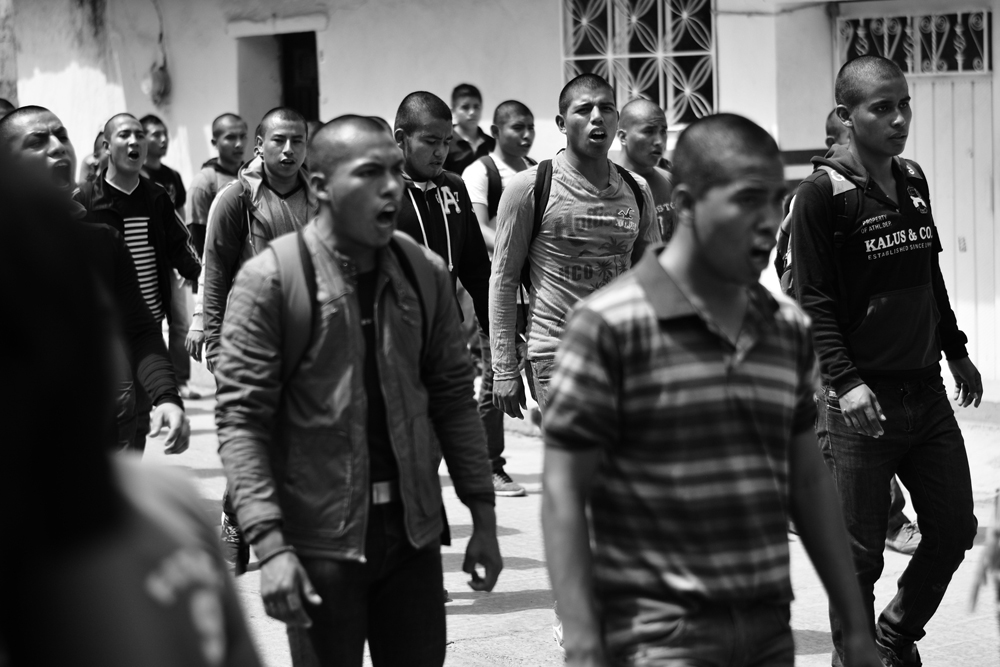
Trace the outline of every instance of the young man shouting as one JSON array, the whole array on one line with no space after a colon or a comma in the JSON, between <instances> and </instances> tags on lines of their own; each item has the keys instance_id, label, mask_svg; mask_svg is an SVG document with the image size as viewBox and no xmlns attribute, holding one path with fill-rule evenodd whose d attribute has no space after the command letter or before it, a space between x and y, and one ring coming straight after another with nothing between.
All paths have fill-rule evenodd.
<instances>
[{"instance_id":1,"label":"young man shouting","mask_svg":"<svg viewBox=\"0 0 1000 667\"><path fill-rule=\"evenodd\" d=\"M567 664L594 666L733 664L734 653L746 667L793 666L795 658L788 605L792 598L786 528L789 511L801 529L801 538L845 626L845 646L851 667L879 667L854 575L834 485L822 461L814 434L816 369L809 322L789 299L776 300L758 282L775 242L786 187L778 147L763 129L739 115L724 114L695 121L680 136L674 154L677 227L672 241L663 251L647 253L634 270L577 306L561 343L545 416L543 528L549 571L564 623Z\"/></svg>"}]
</instances>

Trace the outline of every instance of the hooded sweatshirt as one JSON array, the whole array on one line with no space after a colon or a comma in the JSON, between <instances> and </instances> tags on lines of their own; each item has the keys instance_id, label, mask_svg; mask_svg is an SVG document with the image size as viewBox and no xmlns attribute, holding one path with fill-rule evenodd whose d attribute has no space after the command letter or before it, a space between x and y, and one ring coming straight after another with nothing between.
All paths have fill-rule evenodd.
<instances>
[{"instance_id":1,"label":"hooded sweatshirt","mask_svg":"<svg viewBox=\"0 0 1000 667\"><path fill-rule=\"evenodd\" d=\"M965 334L960 331L946 291L938 256L942 248L931 210L927 183L917 163L899 158L893 159L897 204L887 197L847 147L834 145L824 158L813 158L817 170L799 186L792 205L791 240L794 279L801 306L813 320L815 344L824 380L840 397L860 384L883 380L911 380L938 377L941 352L949 359L968 357ZM838 223L834 195L856 188L862 193L858 214ZM835 243L834 233L843 233L843 243Z\"/></svg>"},{"instance_id":2,"label":"hooded sweatshirt","mask_svg":"<svg viewBox=\"0 0 1000 667\"><path fill-rule=\"evenodd\" d=\"M207 356L212 357L219 339L229 293L238 270L245 261L264 250L274 238L302 228L317 212L317 203L307 185L307 175L303 169L299 174L299 187L285 195L279 195L267 184L263 158L258 156L243 166L237 179L224 187L218 194L209 212L205 247L205 278L202 311Z\"/></svg>"},{"instance_id":3,"label":"hooded sweatshirt","mask_svg":"<svg viewBox=\"0 0 1000 667\"><path fill-rule=\"evenodd\" d=\"M449 268L453 282L459 280L472 299L475 313L483 332L489 333L489 309L488 304L491 261L464 182L457 174L445 171L427 183L416 183L408 176L404 176L406 190L397 223L398 229L441 256Z\"/></svg>"}]
</instances>

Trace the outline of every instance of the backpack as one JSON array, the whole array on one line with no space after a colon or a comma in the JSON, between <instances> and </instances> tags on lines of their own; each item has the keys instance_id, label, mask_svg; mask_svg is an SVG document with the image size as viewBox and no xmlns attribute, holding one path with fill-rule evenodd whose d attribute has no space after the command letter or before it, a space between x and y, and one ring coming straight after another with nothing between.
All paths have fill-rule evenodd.
<instances>
[{"instance_id":1,"label":"backpack","mask_svg":"<svg viewBox=\"0 0 1000 667\"><path fill-rule=\"evenodd\" d=\"M489 155L479 158L486 170L487 178L487 195L488 217L491 221L496 215L498 210L500 198L503 190L501 175L492 156ZM530 158L525 158L530 167L538 164Z\"/></svg>"},{"instance_id":2,"label":"backpack","mask_svg":"<svg viewBox=\"0 0 1000 667\"><path fill-rule=\"evenodd\" d=\"M543 216L547 206L550 192L552 176L552 160L548 159L538 163L534 187L534 214L530 245L536 238L540 231ZM620 165L612 163L621 177L630 188L636 200L640 220L644 212L645 201L640 186L630 172ZM527 260L522 267L521 274L521 284L527 292L531 290L530 269Z\"/></svg>"},{"instance_id":3,"label":"backpack","mask_svg":"<svg viewBox=\"0 0 1000 667\"><path fill-rule=\"evenodd\" d=\"M277 261L282 297L282 323L283 333L281 379L283 384L295 375L308 349L318 311L316 307L317 287L314 263L305 242L302 228L296 232L281 236L270 244ZM421 361L423 360L435 304L436 280L420 246L408 236L396 231L389 243L389 248L399 263L406 278L416 291L422 315Z\"/></svg>"},{"instance_id":4,"label":"backpack","mask_svg":"<svg viewBox=\"0 0 1000 667\"><path fill-rule=\"evenodd\" d=\"M820 165L802 182L813 182L824 173L828 174L833 196L833 206L836 216L834 224L834 253L835 265L838 269L838 281L841 294L846 293L843 278L839 272L841 250L856 226L862 210L864 193L850 180L828 165ZM777 252L774 265L778 275L782 292L798 302L793 273L793 259L791 249L791 238L793 231L791 224L795 201L795 195L788 201L788 209L778 231L776 248ZM903 158L896 158L901 171L905 170L910 180L920 181L920 193L926 198L928 189L925 176L917 163Z\"/></svg>"}]
</instances>

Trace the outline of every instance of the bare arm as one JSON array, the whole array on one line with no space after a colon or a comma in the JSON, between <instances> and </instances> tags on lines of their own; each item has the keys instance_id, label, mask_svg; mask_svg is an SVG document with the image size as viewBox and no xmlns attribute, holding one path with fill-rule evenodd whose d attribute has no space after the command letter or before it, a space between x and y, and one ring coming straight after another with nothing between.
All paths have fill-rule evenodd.
<instances>
[{"instance_id":1,"label":"bare arm","mask_svg":"<svg viewBox=\"0 0 1000 667\"><path fill-rule=\"evenodd\" d=\"M564 630L564 643L567 665L606 665L600 622L593 591L592 560L586 507L601 455L601 449L570 451L547 447L545 451L543 477L542 524L547 565Z\"/></svg>"},{"instance_id":2,"label":"bare arm","mask_svg":"<svg viewBox=\"0 0 1000 667\"><path fill-rule=\"evenodd\" d=\"M488 252L493 253L495 245L496 232L495 229L495 219L491 221L488 214L488 206L484 204L473 203L472 206L481 230Z\"/></svg>"}]
</instances>

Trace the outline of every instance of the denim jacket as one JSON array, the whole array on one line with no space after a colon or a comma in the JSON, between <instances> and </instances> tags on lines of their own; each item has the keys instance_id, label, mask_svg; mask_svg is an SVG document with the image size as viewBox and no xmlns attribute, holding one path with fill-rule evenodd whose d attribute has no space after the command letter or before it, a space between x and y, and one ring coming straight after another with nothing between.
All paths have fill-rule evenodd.
<instances>
[{"instance_id":1,"label":"denim jacket","mask_svg":"<svg viewBox=\"0 0 1000 667\"><path fill-rule=\"evenodd\" d=\"M216 371L218 386L216 416L221 455L240 525L251 541L278 522L286 539L303 555L363 561L370 488L367 441L367 405L363 368L365 348L353 278L355 271L349 260L333 250L332 242L314 222L306 226L305 239L316 268L318 309L310 344L297 370L283 387L281 380L282 321L278 266L273 252L263 252L247 262L236 279L222 329L221 349ZM473 400L471 364L462 335L450 276L440 257L425 249L424 254L436 274L438 290L424 299L436 299L426 341L422 341L422 313L415 286L410 284L391 250L379 250L376 292L376 330L379 373L387 411L390 441L397 460L407 536L414 547L422 547L437 539L442 530L441 493L438 470L443 453L459 499L493 501L493 488L484 432Z\"/></svg>"}]
</instances>

